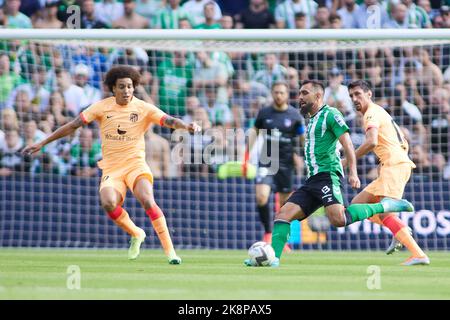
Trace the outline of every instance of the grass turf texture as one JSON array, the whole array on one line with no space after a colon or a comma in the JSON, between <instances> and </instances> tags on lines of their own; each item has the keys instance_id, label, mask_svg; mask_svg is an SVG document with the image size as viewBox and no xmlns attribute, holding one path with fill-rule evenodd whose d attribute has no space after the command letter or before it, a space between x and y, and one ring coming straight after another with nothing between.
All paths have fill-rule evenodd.
<instances>
[{"instance_id":1,"label":"grass turf texture","mask_svg":"<svg viewBox=\"0 0 450 320\"><path fill-rule=\"evenodd\" d=\"M387 256L381 252L361 252L297 251L283 256L280 268L248 267L243 266L243 261L246 257L246 251L218 250L178 250L183 260L183 265L169 265L161 250L142 250L139 258L134 261L127 261L127 250L12 249L0 249L0 299L182 299L253 299L438 299L450 299L450 254L446 252L430 252L431 266L405 267L398 265L408 257L407 252L398 253L393 256ZM69 275L66 268L71 265L78 265L81 271L81 290L69 290L66 285ZM381 290L371 290L367 289L367 281L370 275L367 268L372 265L380 266L381 275Z\"/></svg>"}]
</instances>

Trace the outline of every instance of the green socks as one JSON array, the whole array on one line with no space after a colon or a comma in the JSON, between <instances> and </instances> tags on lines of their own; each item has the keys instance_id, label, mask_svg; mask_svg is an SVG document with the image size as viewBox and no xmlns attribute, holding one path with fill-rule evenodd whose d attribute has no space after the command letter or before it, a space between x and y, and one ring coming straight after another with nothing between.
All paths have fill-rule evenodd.
<instances>
[{"instance_id":1,"label":"green socks","mask_svg":"<svg viewBox=\"0 0 450 320\"><path fill-rule=\"evenodd\" d=\"M276 258L280 258L283 251L285 245L289 238L290 234L290 222L282 220L275 220L274 222L274 226L272 234L272 246L275 252Z\"/></svg>"},{"instance_id":2,"label":"green socks","mask_svg":"<svg viewBox=\"0 0 450 320\"><path fill-rule=\"evenodd\" d=\"M346 225L348 225L357 221L361 221L379 213L383 213L384 211L383 205L379 203L376 203L372 204L353 204L346 208L345 214L346 218Z\"/></svg>"}]
</instances>

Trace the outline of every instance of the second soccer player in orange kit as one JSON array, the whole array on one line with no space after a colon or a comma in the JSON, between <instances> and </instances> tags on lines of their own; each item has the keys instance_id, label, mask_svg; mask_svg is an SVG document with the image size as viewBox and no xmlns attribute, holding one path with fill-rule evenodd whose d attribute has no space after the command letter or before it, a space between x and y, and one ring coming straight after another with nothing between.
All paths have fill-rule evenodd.
<instances>
[{"instance_id":1,"label":"second soccer player in orange kit","mask_svg":"<svg viewBox=\"0 0 450 320\"><path fill-rule=\"evenodd\" d=\"M115 95L93 104L86 109L75 119L59 128L45 139L40 142L25 148L22 153L31 154L37 152L48 143L71 134L84 124L97 121L100 127L102 143L102 160L97 163L102 172L100 187L100 198L102 206L112 220L121 228L131 236L131 243L128 253L128 258L132 260L137 258L140 252L140 247L146 236L145 231L135 225L122 205L125 199L127 187L131 190L146 211L158 236L170 264L181 264L181 259L175 252L164 215L156 203L153 194L153 176L145 160L145 145L144 134L152 123L175 129L184 129L193 132L201 131L201 127L194 123L187 124L180 120L168 115L153 105L145 102L134 97L134 91L140 82L140 75L133 67L119 66L109 70L105 78L105 84L110 90Z\"/></svg>"},{"instance_id":2,"label":"second soccer player in orange kit","mask_svg":"<svg viewBox=\"0 0 450 320\"><path fill-rule=\"evenodd\" d=\"M352 203L372 203L379 202L382 198L387 197L398 199L402 198L405 186L410 178L412 170L416 165L408 158L408 143L400 129L389 114L383 108L372 101L372 92L368 83L359 79L349 84L348 88L350 97L357 111L361 112L363 116L363 127L366 133L366 138L364 142L355 152L357 159L373 151L380 161L379 176L352 200ZM371 217L370 221L383 225L390 229L395 238L393 243L386 253L390 254L400 246L406 246L413 255L402 264L405 265L428 265L430 260L414 240L408 227L393 213L383 213Z\"/></svg>"}]
</instances>

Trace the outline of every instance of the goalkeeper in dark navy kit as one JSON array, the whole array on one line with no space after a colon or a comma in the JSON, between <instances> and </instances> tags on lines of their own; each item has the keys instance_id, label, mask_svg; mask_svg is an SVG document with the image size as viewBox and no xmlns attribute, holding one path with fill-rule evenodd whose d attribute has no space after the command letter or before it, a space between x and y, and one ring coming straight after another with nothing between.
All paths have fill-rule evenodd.
<instances>
[{"instance_id":1,"label":"goalkeeper in dark navy kit","mask_svg":"<svg viewBox=\"0 0 450 320\"><path fill-rule=\"evenodd\" d=\"M260 135L263 140L263 145L258 158L258 167L256 181L256 201L260 219L264 227L264 234L263 241L271 244L272 230L272 222L271 211L269 207L269 198L272 190L279 193L280 206L283 205L293 190L293 185L295 173L294 156L300 154L299 150L301 137L305 132L304 120L297 109L288 104L289 98L289 91L287 83L283 82L275 82L272 86L273 105L260 109L256 119L252 134L250 134L246 153L246 161L244 161L244 173L251 149Z\"/></svg>"}]
</instances>

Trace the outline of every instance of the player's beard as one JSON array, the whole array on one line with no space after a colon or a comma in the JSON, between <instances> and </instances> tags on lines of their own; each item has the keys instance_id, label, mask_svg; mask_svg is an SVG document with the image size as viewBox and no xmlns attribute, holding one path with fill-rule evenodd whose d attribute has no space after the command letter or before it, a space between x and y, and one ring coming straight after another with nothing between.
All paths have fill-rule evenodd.
<instances>
[{"instance_id":1,"label":"player's beard","mask_svg":"<svg viewBox=\"0 0 450 320\"><path fill-rule=\"evenodd\" d=\"M310 114L311 111L314 105L315 104L311 102L307 103L309 102L305 103L303 107L301 105L300 108L300 113L305 117L309 114Z\"/></svg>"}]
</instances>

